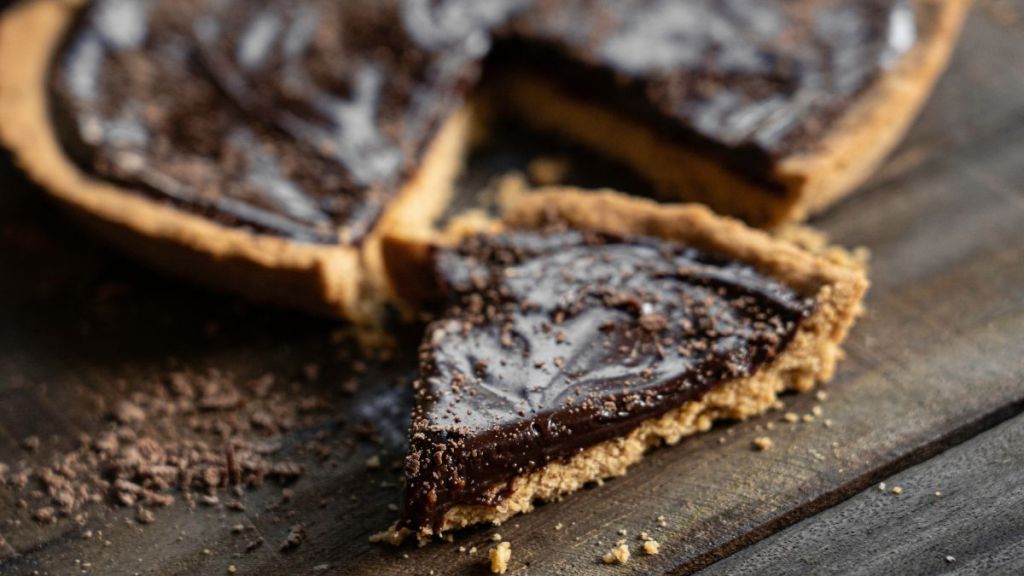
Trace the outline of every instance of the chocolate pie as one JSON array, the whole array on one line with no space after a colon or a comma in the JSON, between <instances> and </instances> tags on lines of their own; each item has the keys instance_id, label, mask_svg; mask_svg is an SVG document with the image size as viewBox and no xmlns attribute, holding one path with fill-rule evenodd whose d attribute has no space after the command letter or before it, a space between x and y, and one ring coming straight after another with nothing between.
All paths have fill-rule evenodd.
<instances>
[{"instance_id":1,"label":"chocolate pie","mask_svg":"<svg viewBox=\"0 0 1024 576\"><path fill-rule=\"evenodd\" d=\"M697 200L760 225L799 220L854 188L898 139L944 65L966 8L964 0L700 0L682 1L412 0L94 0L25 0L0 15L0 139L26 171L65 206L130 253L180 276L254 297L342 316L360 316L365 306L389 294L379 245L388 235L430 239L472 134L474 110L480 100L625 161L656 184L666 199Z\"/></svg>"},{"instance_id":2,"label":"chocolate pie","mask_svg":"<svg viewBox=\"0 0 1024 576\"><path fill-rule=\"evenodd\" d=\"M443 313L427 327L421 353L407 462L405 506L401 521L383 539L399 540L410 532L425 537L480 522L499 522L532 509L535 502L555 500L590 483L622 474L650 448L708 429L716 419L742 419L765 412L784 390L806 390L831 377L843 341L868 283L861 269L835 252L827 259L694 205L665 206L616 194L559 190L537 193L513 209L504 232L472 235L432 252L433 281L423 293L442 303Z\"/></svg>"}]
</instances>

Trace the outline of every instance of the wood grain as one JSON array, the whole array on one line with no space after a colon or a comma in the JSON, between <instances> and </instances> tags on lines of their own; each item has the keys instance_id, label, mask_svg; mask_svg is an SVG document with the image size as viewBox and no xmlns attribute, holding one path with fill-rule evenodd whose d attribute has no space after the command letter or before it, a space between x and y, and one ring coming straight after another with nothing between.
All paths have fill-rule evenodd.
<instances>
[{"instance_id":1,"label":"wood grain","mask_svg":"<svg viewBox=\"0 0 1024 576\"><path fill-rule=\"evenodd\" d=\"M511 573L550 574L689 572L736 552L1020 411L1024 396L1024 170L1024 83L1006 71L1024 60L1024 29L995 17L984 6L974 11L952 68L906 142L865 190L815 222L844 244L869 246L873 254L869 312L850 336L849 355L823 403L809 395L787 398L788 409L804 415L820 403L824 413L812 423L784 424L779 414L717 430L672 448L657 450L626 476L509 522L498 530L513 546ZM337 403L337 415L318 428L291 431L285 450L289 453L305 439L325 430L343 446L326 466L315 466L296 484L293 504L282 506L280 490L268 486L248 496L245 515L209 508L172 507L153 526L136 526L129 511L95 509L87 523L112 544L82 539L78 526L38 526L20 511L20 524L0 525L0 573L78 573L80 560L98 574L223 574L230 563L242 574L483 574L491 527L458 533L454 544L395 549L370 545L366 538L396 517L386 506L398 502L397 473L389 467L400 460L409 398L406 384L413 368L409 353L370 368L354 397L339 393L339 383L352 376L352 360L331 337L338 324L250 306L175 283L127 263L75 229L3 163L0 184L0 462L43 457L73 445L76 432L102 428L102 411L91 403L96 396L111 400L164 376L171 367L216 368L244 379L271 372L295 381L296 393L320 393ZM522 166L531 151L513 144L476 157L465 187L473 190L495 170ZM606 568L598 559L620 536L625 528L635 556L624 568ZM280 554L275 545L296 521L305 524L310 539L292 554ZM247 539L230 534L229 525L246 521L268 540L263 547L246 554ZM663 545L659 556L641 556L635 534L647 530ZM380 425L379 444L359 439L349 429L368 420ZM27 455L17 445L29 433L44 439L41 455ZM750 448L753 437L768 434L776 441L772 451L757 453ZM309 383L298 376L307 362L323 363L322 375ZM0 511L13 510L15 494L0 488ZM385 469L367 472L365 459L382 453ZM479 548L476 555L459 552L459 546Z\"/></svg>"},{"instance_id":2,"label":"wood grain","mask_svg":"<svg viewBox=\"0 0 1024 576\"><path fill-rule=\"evenodd\" d=\"M1024 439L1024 417L1017 417L921 464L884 480L885 488L871 487L846 502L795 525L704 570L700 575L795 574L935 574L944 572L1021 574L1024 570L1024 542L1019 538L1024 531L1024 486L1019 482L1024 459L1020 446ZM902 493L898 495L891 493L896 486Z\"/></svg>"}]
</instances>

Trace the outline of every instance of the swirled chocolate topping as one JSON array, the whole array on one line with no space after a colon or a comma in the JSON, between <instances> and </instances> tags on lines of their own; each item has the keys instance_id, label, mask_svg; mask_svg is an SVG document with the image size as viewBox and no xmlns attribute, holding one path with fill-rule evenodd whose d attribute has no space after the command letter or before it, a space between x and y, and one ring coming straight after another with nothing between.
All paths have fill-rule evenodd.
<instances>
[{"instance_id":1,"label":"swirled chocolate topping","mask_svg":"<svg viewBox=\"0 0 1024 576\"><path fill-rule=\"evenodd\" d=\"M751 267L672 242L574 232L523 232L493 237L475 237L436 256L439 283L451 300L446 313L429 326L421 351L421 364L406 467L407 487L404 523L408 528L439 527L446 512L455 505L496 505L512 490L514 478L575 455L586 448L629 432L643 421L699 397L717 383L750 375L785 350L802 321L814 311L814 302Z\"/></svg>"},{"instance_id":2,"label":"swirled chocolate topping","mask_svg":"<svg viewBox=\"0 0 1024 576\"><path fill-rule=\"evenodd\" d=\"M98 0L81 15L54 67L55 106L69 153L90 172L229 224L313 242L357 241L368 231L385 205L414 170L443 120L460 105L465 91L477 78L480 59L489 48L488 29L518 3L505 0L432 2L425 0Z\"/></svg>"},{"instance_id":3,"label":"swirled chocolate topping","mask_svg":"<svg viewBox=\"0 0 1024 576\"><path fill-rule=\"evenodd\" d=\"M528 71L543 73L566 90L588 100L603 102L613 109L718 157L737 172L770 181L772 161L814 142L843 108L913 44L916 36L914 11L907 0L537 0L532 8L513 19L508 28L514 40L499 48L496 56L504 65L525 66Z\"/></svg>"}]
</instances>

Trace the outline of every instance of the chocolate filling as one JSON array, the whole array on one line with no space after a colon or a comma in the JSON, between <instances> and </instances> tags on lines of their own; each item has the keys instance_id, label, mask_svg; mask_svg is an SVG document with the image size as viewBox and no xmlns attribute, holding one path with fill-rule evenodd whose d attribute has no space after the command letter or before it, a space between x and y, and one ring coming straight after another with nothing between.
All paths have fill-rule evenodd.
<instances>
[{"instance_id":1,"label":"chocolate filling","mask_svg":"<svg viewBox=\"0 0 1024 576\"><path fill-rule=\"evenodd\" d=\"M480 60L489 47L488 25L504 18L505 3L432 3L371 0L293 2L286 0L97 0L81 17L55 64L52 81L57 118L64 120L63 134L71 156L91 172L223 222L304 241L330 243L360 240L415 169L443 121L462 105L464 93L477 79Z\"/></svg>"},{"instance_id":2,"label":"chocolate filling","mask_svg":"<svg viewBox=\"0 0 1024 576\"><path fill-rule=\"evenodd\" d=\"M718 383L751 375L784 351L803 320L812 314L815 302L749 266L672 242L574 232L520 232L494 237L472 237L456 248L436 253L438 283L450 302L442 317L428 326L423 346L406 470L407 484L404 526L441 528L445 513L456 505L495 506L513 491L515 478L571 457L596 444L628 433L642 422L699 397Z\"/></svg>"},{"instance_id":3,"label":"chocolate filling","mask_svg":"<svg viewBox=\"0 0 1024 576\"><path fill-rule=\"evenodd\" d=\"M53 107L61 139L72 158L91 173L220 222L308 242L357 242L370 231L383 209L415 171L443 121L461 106L466 92L478 79L481 63L496 38L495 65L524 66L555 79L566 91L598 102L719 160L728 168L770 189L781 189L772 172L776 160L815 141L838 114L914 41L914 17L907 0L439 0L310 0L98 0L83 11L52 68Z\"/></svg>"}]
</instances>

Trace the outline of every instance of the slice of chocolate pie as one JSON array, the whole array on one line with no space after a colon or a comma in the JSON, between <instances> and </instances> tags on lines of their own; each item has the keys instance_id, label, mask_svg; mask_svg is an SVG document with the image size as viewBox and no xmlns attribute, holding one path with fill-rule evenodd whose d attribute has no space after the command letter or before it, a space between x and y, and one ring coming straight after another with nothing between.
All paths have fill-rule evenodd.
<instances>
[{"instance_id":1,"label":"slice of chocolate pie","mask_svg":"<svg viewBox=\"0 0 1024 576\"><path fill-rule=\"evenodd\" d=\"M405 509L394 539L412 531L422 537L481 522L499 522L532 508L535 502L556 499L594 481L624 474L648 449L709 428L715 419L743 419L766 411L784 390L807 390L830 376L867 284L862 271L838 258L826 259L693 205L663 206L610 193L592 194L561 190L531 196L509 216L510 229L495 235L472 235L453 246L435 250L436 292L446 303L440 318L428 326L422 348L406 473Z\"/></svg>"}]
</instances>

